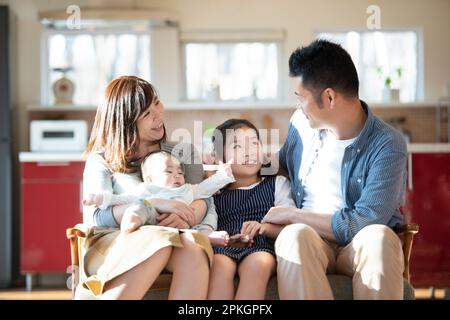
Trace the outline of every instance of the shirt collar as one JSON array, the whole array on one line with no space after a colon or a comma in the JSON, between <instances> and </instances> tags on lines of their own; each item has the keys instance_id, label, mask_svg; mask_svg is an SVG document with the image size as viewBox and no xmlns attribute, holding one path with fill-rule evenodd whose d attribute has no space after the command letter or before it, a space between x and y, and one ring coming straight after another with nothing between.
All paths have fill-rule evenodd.
<instances>
[{"instance_id":1,"label":"shirt collar","mask_svg":"<svg viewBox=\"0 0 450 320\"><path fill-rule=\"evenodd\" d=\"M362 130L353 142L348 146L359 151L365 146L368 139L373 130L375 118L372 112L369 108L367 104L362 100L360 100L361 106L363 110L367 116L365 123ZM320 129L318 133L319 133L319 140L323 142L326 134L326 129Z\"/></svg>"},{"instance_id":2,"label":"shirt collar","mask_svg":"<svg viewBox=\"0 0 450 320\"><path fill-rule=\"evenodd\" d=\"M375 119L375 118L372 112L369 108L367 104L362 100L360 100L362 109L366 113L367 117L363 128L360 133L356 139L350 146L351 146L359 151L364 147L367 143L366 143L373 130Z\"/></svg>"}]
</instances>

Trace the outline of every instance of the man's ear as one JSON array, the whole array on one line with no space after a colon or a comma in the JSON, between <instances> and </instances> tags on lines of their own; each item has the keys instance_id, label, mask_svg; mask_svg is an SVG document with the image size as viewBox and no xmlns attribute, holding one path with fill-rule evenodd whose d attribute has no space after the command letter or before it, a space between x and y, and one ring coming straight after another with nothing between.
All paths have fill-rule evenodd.
<instances>
[{"instance_id":1,"label":"man's ear","mask_svg":"<svg viewBox=\"0 0 450 320\"><path fill-rule=\"evenodd\" d=\"M326 88L323 93L323 95L325 102L330 109L333 109L335 105L336 99L336 91L331 88Z\"/></svg>"}]
</instances>

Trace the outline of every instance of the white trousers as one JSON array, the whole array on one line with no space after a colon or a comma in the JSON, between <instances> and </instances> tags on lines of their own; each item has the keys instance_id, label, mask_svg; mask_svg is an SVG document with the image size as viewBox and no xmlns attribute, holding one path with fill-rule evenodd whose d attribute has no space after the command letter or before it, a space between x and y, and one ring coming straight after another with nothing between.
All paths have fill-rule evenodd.
<instances>
[{"instance_id":1,"label":"white trousers","mask_svg":"<svg viewBox=\"0 0 450 320\"><path fill-rule=\"evenodd\" d=\"M403 277L404 263L401 242L398 236L389 227L382 225L369 225L358 232L350 243L344 247L340 247L336 244L323 239L319 235L314 229L304 224L293 224L285 227L276 239L275 250L277 257L277 272L278 286L280 299L333 299L332 291L326 276L327 273L343 274L352 277L354 299L403 299Z\"/></svg>"}]
</instances>

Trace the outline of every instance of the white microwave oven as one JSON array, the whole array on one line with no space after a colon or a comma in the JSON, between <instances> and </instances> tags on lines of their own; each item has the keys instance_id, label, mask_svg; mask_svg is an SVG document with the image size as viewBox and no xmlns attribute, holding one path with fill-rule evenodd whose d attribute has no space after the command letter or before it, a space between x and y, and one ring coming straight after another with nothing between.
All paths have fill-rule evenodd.
<instances>
[{"instance_id":1,"label":"white microwave oven","mask_svg":"<svg viewBox=\"0 0 450 320\"><path fill-rule=\"evenodd\" d=\"M87 125L86 121L78 120L33 120L30 125L30 148L32 152L82 152L86 148L87 142Z\"/></svg>"}]
</instances>

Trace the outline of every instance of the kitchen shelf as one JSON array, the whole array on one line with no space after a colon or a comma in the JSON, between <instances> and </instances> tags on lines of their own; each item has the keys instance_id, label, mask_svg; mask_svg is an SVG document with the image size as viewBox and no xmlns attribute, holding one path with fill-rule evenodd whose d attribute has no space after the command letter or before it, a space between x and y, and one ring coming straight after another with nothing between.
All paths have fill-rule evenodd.
<instances>
[{"instance_id":1,"label":"kitchen shelf","mask_svg":"<svg viewBox=\"0 0 450 320\"><path fill-rule=\"evenodd\" d=\"M296 101L256 101L218 102L201 102L163 102L166 110L252 110L275 109L290 109L292 110L296 108ZM39 112L48 112L55 111L59 112L68 111L96 111L97 107L98 106L66 105L44 106L38 105L28 105L28 111ZM419 103L370 103L369 107L376 109L381 108L435 108L438 104L430 102L428 103L421 102Z\"/></svg>"}]
</instances>

